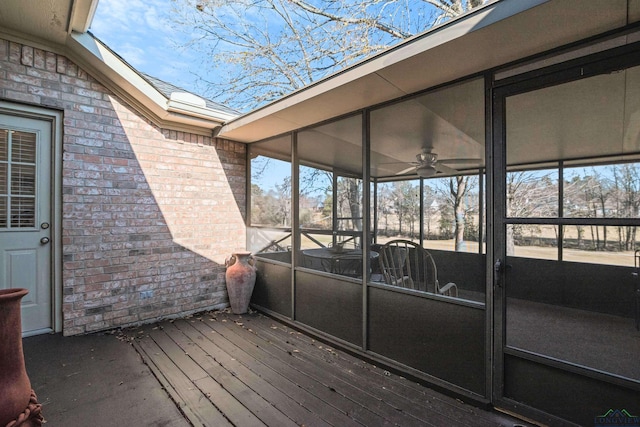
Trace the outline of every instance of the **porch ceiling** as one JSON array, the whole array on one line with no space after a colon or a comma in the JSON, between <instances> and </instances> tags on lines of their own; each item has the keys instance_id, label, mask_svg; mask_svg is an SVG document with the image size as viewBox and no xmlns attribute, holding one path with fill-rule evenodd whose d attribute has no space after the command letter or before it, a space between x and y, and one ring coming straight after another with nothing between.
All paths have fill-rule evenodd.
<instances>
[{"instance_id":1,"label":"porch ceiling","mask_svg":"<svg viewBox=\"0 0 640 427\"><path fill-rule=\"evenodd\" d=\"M491 4L425 34L409 40L381 54L266 106L229 122L223 126L218 135L225 138L250 143L336 117L501 65L622 26L638 18L640 6L638 0L593 0L586 2L579 0L503 0Z\"/></svg>"}]
</instances>

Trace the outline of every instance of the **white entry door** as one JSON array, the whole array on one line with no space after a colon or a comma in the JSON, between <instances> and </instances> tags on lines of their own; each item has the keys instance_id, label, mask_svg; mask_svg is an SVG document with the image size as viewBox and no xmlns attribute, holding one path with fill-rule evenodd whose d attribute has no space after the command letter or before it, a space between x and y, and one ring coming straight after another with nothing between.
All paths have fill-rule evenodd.
<instances>
[{"instance_id":1,"label":"white entry door","mask_svg":"<svg viewBox=\"0 0 640 427\"><path fill-rule=\"evenodd\" d=\"M51 201L52 188L51 179L51 165L52 125L50 121L0 114L0 289L13 288L26 288L30 293L22 299L22 322L23 334L29 335L52 330L53 325L52 312L52 280L51 257L52 252Z\"/></svg>"}]
</instances>

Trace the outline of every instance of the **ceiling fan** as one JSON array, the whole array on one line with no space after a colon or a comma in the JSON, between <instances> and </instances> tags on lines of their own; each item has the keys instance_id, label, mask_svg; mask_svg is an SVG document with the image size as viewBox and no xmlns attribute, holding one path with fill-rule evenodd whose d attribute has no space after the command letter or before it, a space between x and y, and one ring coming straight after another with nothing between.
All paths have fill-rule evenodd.
<instances>
[{"instance_id":1,"label":"ceiling fan","mask_svg":"<svg viewBox=\"0 0 640 427\"><path fill-rule=\"evenodd\" d=\"M420 177L426 178L428 177L432 177L439 173L452 174L458 173L458 171L446 165L447 163L454 164L460 164L467 163L476 164L482 160L480 159L445 159L439 160L437 154L432 152L432 148L427 147L422 149L422 152L416 155L416 162L407 162L413 166L396 173L396 175L403 175L413 171Z\"/></svg>"}]
</instances>

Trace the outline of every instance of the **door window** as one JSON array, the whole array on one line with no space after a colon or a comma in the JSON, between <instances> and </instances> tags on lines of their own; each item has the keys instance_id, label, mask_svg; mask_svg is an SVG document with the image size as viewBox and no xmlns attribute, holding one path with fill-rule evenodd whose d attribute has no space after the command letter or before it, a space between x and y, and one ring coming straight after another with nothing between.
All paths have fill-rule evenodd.
<instances>
[{"instance_id":1,"label":"door window","mask_svg":"<svg viewBox=\"0 0 640 427\"><path fill-rule=\"evenodd\" d=\"M0 130L0 228L16 229L21 228L35 228L36 172L36 133L24 132L5 128Z\"/></svg>"},{"instance_id":2,"label":"door window","mask_svg":"<svg viewBox=\"0 0 640 427\"><path fill-rule=\"evenodd\" d=\"M613 73L600 75L506 97L506 178L505 182L507 279L506 342L509 351L530 353L639 381L640 377L638 330L640 283L634 274L640 267L640 239L636 231L640 225L640 103L640 66Z\"/></svg>"}]
</instances>

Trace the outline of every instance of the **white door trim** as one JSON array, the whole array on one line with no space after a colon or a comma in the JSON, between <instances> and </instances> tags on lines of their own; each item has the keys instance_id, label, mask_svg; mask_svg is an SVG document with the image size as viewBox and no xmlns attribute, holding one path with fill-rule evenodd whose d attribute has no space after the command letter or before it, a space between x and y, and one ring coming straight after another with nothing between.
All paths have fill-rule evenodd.
<instances>
[{"instance_id":1,"label":"white door trim","mask_svg":"<svg viewBox=\"0 0 640 427\"><path fill-rule=\"evenodd\" d=\"M36 106L0 101L0 113L10 115L48 121L51 125L51 157L50 161L51 175L51 193L50 197L51 215L51 279L52 287L51 292L52 316L51 323L55 332L62 332L62 316L62 146L63 124L63 111L48 109Z\"/></svg>"}]
</instances>

